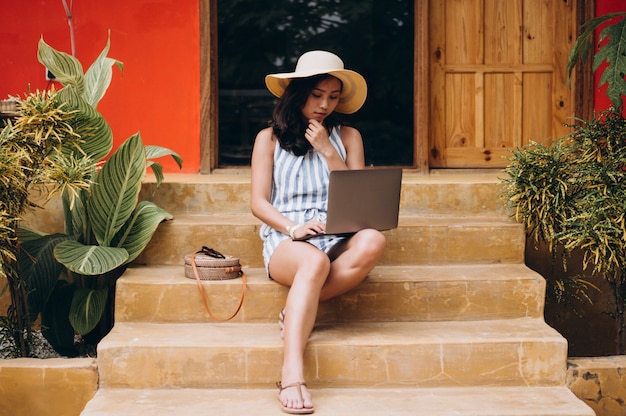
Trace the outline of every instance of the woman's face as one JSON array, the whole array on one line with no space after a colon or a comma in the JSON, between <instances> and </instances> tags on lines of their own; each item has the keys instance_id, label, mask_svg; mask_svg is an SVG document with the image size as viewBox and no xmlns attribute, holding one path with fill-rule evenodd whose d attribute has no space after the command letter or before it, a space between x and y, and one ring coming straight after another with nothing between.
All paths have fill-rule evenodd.
<instances>
[{"instance_id":1,"label":"woman's face","mask_svg":"<svg viewBox=\"0 0 626 416\"><path fill-rule=\"evenodd\" d=\"M339 102L339 98L341 91L341 82L336 77L329 77L320 81L313 89L309 95L305 104L302 110L302 114L307 120L314 119L321 122L329 115L333 112Z\"/></svg>"}]
</instances>

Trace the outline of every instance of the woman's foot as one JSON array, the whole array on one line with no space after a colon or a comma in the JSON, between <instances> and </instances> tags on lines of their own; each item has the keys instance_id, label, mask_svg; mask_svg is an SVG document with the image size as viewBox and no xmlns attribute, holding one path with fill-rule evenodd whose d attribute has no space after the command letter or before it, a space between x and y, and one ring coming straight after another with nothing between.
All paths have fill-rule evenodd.
<instances>
[{"instance_id":1,"label":"woman's foot","mask_svg":"<svg viewBox=\"0 0 626 416\"><path fill-rule=\"evenodd\" d=\"M312 401L305 382L299 382L293 383L283 386L281 382L277 382L276 385L279 390L278 399L280 403L282 411L289 414L310 414L314 412L313 402Z\"/></svg>"}]
</instances>

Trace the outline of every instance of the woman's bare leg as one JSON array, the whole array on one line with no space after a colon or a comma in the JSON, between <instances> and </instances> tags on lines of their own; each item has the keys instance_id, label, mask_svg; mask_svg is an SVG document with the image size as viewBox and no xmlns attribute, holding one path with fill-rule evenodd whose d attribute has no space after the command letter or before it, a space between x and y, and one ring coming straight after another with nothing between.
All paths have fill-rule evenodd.
<instances>
[{"instance_id":1,"label":"woman's bare leg","mask_svg":"<svg viewBox=\"0 0 626 416\"><path fill-rule=\"evenodd\" d=\"M303 355L311 332L315 323L319 302L342 294L359 285L376 264L384 252L386 240L384 236L376 230L361 230L330 253L333 261L324 253L308 243L284 240L273 253L269 267L270 274L275 281L290 287L285 308L284 331L284 356L281 380L283 386L304 381ZM293 408L313 407L311 396L306 387L302 387L304 400L301 399L296 388L285 389L281 394L282 405Z\"/></svg>"},{"instance_id":2,"label":"woman's bare leg","mask_svg":"<svg viewBox=\"0 0 626 416\"><path fill-rule=\"evenodd\" d=\"M308 243L285 240L277 247L272 256L269 267L270 274L275 281L290 287L286 303L283 335L284 339L284 355L281 381L283 386L304 381L304 368L303 357L307 342L315 322L321 289L330 271L330 260L326 254ZM297 388L290 388L281 392L281 399L284 406L298 409L305 407L313 407L311 396L307 389L303 385L302 390L304 401L300 398Z\"/></svg>"},{"instance_id":3,"label":"woman's bare leg","mask_svg":"<svg viewBox=\"0 0 626 416\"><path fill-rule=\"evenodd\" d=\"M332 251L328 254L333 258L330 273L322 289L320 296L320 301L325 301L342 294L358 286L365 278L369 272L373 269L384 252L386 240L383 234L376 230L370 229L366 229L357 233L343 244L338 247L338 251Z\"/></svg>"}]
</instances>

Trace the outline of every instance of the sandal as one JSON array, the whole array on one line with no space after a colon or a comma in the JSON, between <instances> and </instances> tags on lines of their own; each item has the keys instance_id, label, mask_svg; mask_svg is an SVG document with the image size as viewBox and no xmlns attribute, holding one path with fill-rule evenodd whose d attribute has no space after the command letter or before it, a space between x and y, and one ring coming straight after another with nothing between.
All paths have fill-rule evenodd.
<instances>
[{"instance_id":1,"label":"sandal","mask_svg":"<svg viewBox=\"0 0 626 416\"><path fill-rule=\"evenodd\" d=\"M280 328L281 334L281 338L284 338L284 326L285 312L284 308L280 311L279 315L279 319L278 322Z\"/></svg>"},{"instance_id":2,"label":"sandal","mask_svg":"<svg viewBox=\"0 0 626 416\"><path fill-rule=\"evenodd\" d=\"M278 398L282 411L288 414L311 414L315 411L314 407L292 408L284 406L281 399L280 394L283 391L289 388L297 388L300 398L304 404L304 400L301 388L308 386L303 382L297 382L283 387L281 382L277 382L276 385L279 390Z\"/></svg>"}]
</instances>

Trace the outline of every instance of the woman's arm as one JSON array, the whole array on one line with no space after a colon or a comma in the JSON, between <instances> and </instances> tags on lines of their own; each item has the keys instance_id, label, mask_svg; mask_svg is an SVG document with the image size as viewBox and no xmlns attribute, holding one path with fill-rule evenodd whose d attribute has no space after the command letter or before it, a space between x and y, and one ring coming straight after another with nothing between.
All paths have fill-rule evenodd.
<instances>
[{"instance_id":1,"label":"woman's arm","mask_svg":"<svg viewBox=\"0 0 626 416\"><path fill-rule=\"evenodd\" d=\"M251 210L253 215L271 227L284 233L289 235L288 228L297 224L284 216L271 204L271 198L274 152L276 142L271 128L267 128L260 131L256 137L253 149L251 163Z\"/></svg>"},{"instance_id":2,"label":"woman's arm","mask_svg":"<svg viewBox=\"0 0 626 416\"><path fill-rule=\"evenodd\" d=\"M365 167L364 150L362 137L359 131L353 127L345 126L341 126L341 138L345 148L347 156L346 159L346 165L348 169L362 169Z\"/></svg>"}]
</instances>

